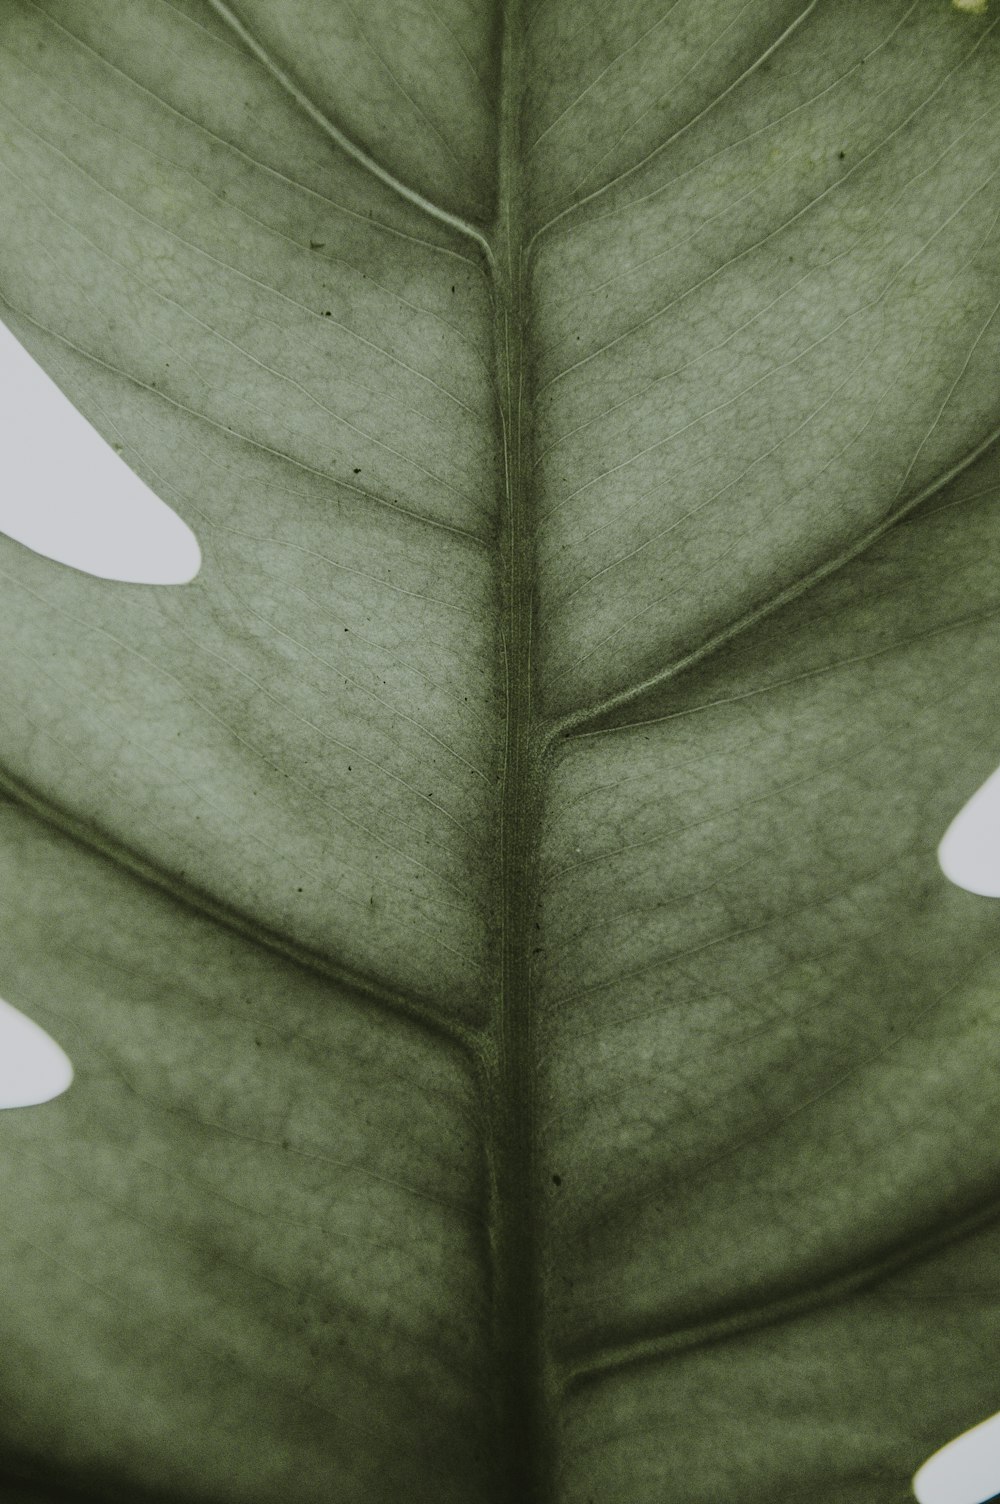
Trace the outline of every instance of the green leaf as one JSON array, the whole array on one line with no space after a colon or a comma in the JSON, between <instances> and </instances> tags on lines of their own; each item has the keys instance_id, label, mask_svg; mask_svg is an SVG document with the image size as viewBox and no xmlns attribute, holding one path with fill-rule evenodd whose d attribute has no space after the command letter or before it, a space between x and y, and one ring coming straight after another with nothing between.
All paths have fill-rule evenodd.
<instances>
[{"instance_id":1,"label":"green leaf","mask_svg":"<svg viewBox=\"0 0 1000 1504\"><path fill-rule=\"evenodd\" d=\"M254 0L8 0L0 17L1 317L127 462L198 534L204 567L189 586L149 588L88 577L4 540L0 992L68 1050L77 1079L55 1103L0 1115L4 1297L0 1481L16 1504L391 1504L400 1499L448 1504L900 1504L926 1455L1000 1406L995 1369L1000 926L994 904L950 886L934 857L947 823L1000 761L997 383L1000 293L996 22L937 0L813 0L512 3Z\"/></svg>"}]
</instances>

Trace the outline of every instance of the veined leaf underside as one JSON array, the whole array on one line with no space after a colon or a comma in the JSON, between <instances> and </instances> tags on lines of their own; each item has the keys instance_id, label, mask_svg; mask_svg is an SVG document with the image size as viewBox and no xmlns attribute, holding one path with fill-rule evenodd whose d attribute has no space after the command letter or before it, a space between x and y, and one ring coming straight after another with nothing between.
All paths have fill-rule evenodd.
<instances>
[{"instance_id":1,"label":"veined leaf underside","mask_svg":"<svg viewBox=\"0 0 1000 1504\"><path fill-rule=\"evenodd\" d=\"M997 23L938 3L694 0L604 8L587 0L358 6L314 0L13 0L0 19L0 293L5 321L124 458L198 534L204 568L189 586L162 590L92 579L4 543L2 994L67 1045L77 1077L64 1099L4 1118L5 1486L12 1499L569 1501L896 1504L928 1452L1000 1405L994 1377L998 926L990 903L948 886L933 857L948 820L995 765L998 242Z\"/></svg>"}]
</instances>

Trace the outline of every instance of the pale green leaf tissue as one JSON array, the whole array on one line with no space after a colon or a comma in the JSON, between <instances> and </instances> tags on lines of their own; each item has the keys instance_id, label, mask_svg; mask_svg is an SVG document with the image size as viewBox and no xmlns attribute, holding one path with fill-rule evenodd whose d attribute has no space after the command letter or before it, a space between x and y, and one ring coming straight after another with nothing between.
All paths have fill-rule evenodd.
<instances>
[{"instance_id":1,"label":"pale green leaf tissue","mask_svg":"<svg viewBox=\"0 0 1000 1504\"><path fill-rule=\"evenodd\" d=\"M198 538L201 571L176 587L101 579L0 537L0 995L63 1046L76 1076L54 1101L0 1115L0 1496L20 1504L900 1504L929 1455L1000 1408L1000 908L947 880L935 852L951 821L1000 763L1000 408L1000 61L995 8L937 0L509 0L15 0L0 6L0 318L127 464Z\"/></svg>"}]
</instances>

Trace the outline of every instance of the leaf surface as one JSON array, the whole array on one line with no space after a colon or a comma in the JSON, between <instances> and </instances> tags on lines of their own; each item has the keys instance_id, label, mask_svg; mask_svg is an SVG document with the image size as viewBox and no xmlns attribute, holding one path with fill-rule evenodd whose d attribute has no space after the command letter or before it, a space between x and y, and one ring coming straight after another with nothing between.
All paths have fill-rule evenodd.
<instances>
[{"instance_id":1,"label":"leaf surface","mask_svg":"<svg viewBox=\"0 0 1000 1504\"><path fill-rule=\"evenodd\" d=\"M936 4L705 0L619 7L541 0L524 15L459 0L401 7L187 0L12 0L0 19L0 294L3 319L130 465L198 534L203 570L176 590L114 584L63 568L3 539L3 994L65 1045L77 1080L58 1103L4 1116L4 1487L24 1501L461 1501L898 1504L927 1454L1000 1406L994 1371L998 929L994 906L945 882L934 851L951 818L996 766L997 232L997 23Z\"/></svg>"}]
</instances>

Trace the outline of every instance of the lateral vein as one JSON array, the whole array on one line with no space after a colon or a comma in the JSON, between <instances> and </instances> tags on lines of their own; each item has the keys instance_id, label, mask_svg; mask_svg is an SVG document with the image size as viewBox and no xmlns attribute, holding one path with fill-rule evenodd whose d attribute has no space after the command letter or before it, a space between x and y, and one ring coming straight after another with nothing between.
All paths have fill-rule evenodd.
<instances>
[{"instance_id":1,"label":"lateral vein","mask_svg":"<svg viewBox=\"0 0 1000 1504\"><path fill-rule=\"evenodd\" d=\"M388 1014L417 1026L457 1049L478 1068L480 1047L477 1035L430 1008L422 999L399 993L375 979L287 939L210 897L203 890L163 871L92 824L74 816L0 766L0 801L21 807L77 845L137 877L198 915L215 921L233 933L347 989L357 997L374 1004Z\"/></svg>"},{"instance_id":2,"label":"lateral vein","mask_svg":"<svg viewBox=\"0 0 1000 1504\"><path fill-rule=\"evenodd\" d=\"M232 30L256 59L260 62L302 110L346 155L393 192L429 216L476 244L483 253L490 268L494 265L493 249L488 237L471 222L441 207L393 174L347 135L323 112L248 28L225 0L208 0L210 7Z\"/></svg>"},{"instance_id":3,"label":"lateral vein","mask_svg":"<svg viewBox=\"0 0 1000 1504\"><path fill-rule=\"evenodd\" d=\"M613 693L586 707L562 717L549 732L548 745L567 737L587 735L602 729L599 723L607 717L636 704L643 698L684 673L851 563L924 502L931 498L989 451L1000 439L999 425L954 464L891 513L843 552L789 585L772 599L754 609L706 640L690 652L636 684Z\"/></svg>"},{"instance_id":4,"label":"lateral vein","mask_svg":"<svg viewBox=\"0 0 1000 1504\"><path fill-rule=\"evenodd\" d=\"M1000 1216L1000 1200L993 1198L957 1220L946 1213L939 1227L915 1245L907 1243L824 1282L741 1311L720 1312L716 1317L667 1331L608 1345L597 1352L569 1357L562 1371L562 1392L564 1396L616 1374L743 1337L750 1332L790 1322L872 1288L941 1251L990 1227Z\"/></svg>"}]
</instances>

